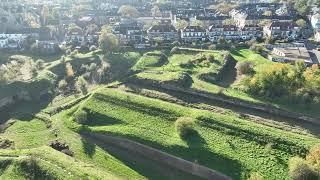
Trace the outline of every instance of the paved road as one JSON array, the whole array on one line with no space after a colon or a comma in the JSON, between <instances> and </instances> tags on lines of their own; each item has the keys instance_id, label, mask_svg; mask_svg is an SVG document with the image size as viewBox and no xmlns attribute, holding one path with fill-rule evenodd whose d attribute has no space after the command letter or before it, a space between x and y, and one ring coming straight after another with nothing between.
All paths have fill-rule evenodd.
<instances>
[{"instance_id":1,"label":"paved road","mask_svg":"<svg viewBox=\"0 0 320 180\"><path fill-rule=\"evenodd\" d=\"M314 63L316 64L320 64L320 53L317 49L316 50L317 46L309 42L305 42L306 47L308 51L313 62Z\"/></svg>"}]
</instances>

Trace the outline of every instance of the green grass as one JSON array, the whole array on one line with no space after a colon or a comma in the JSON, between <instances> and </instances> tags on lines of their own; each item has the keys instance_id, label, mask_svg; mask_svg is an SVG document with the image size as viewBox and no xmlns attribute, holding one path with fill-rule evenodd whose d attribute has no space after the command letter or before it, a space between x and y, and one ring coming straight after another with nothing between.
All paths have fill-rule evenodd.
<instances>
[{"instance_id":1,"label":"green grass","mask_svg":"<svg viewBox=\"0 0 320 180\"><path fill-rule=\"evenodd\" d=\"M144 79L148 79L163 82L168 82L172 81L183 80L180 77L187 73L192 76L193 81L203 81L199 76L206 74L215 74L219 72L224 62L223 55L216 51L191 50L193 52L183 53L183 48L180 53L168 56L168 62L160 67L155 65L155 61L149 58L145 59L142 58L143 62L138 61L137 65L134 68L137 66L143 66L141 67L147 66L147 68L140 68L140 70L146 70L137 74L136 77ZM214 58L213 62L210 62L205 58L210 55L215 57Z\"/></svg>"},{"instance_id":2,"label":"green grass","mask_svg":"<svg viewBox=\"0 0 320 180\"><path fill-rule=\"evenodd\" d=\"M51 178L58 179L81 179L91 177L89 178L100 179L106 178L111 179L120 179L119 177L112 174L111 173L98 168L93 165L78 161L73 158L56 151L48 147L45 146L37 148L24 150L14 151L6 151L4 150L0 151L1 156L9 156L0 159L0 163L6 160L11 162L8 167L1 176L3 178L14 179L18 178L25 179L35 179L33 178L42 179ZM31 167L27 166L24 162L30 161L31 160L35 161L37 165Z\"/></svg>"},{"instance_id":3,"label":"green grass","mask_svg":"<svg viewBox=\"0 0 320 180\"><path fill-rule=\"evenodd\" d=\"M153 52L149 52L144 54L138 61L134 66L132 69L136 71L139 70L145 70L154 67L161 66L161 65L166 62L160 62L162 61L161 56L163 54L159 51L155 51Z\"/></svg>"},{"instance_id":4,"label":"green grass","mask_svg":"<svg viewBox=\"0 0 320 180\"><path fill-rule=\"evenodd\" d=\"M236 114L229 112L225 114L221 114L200 110L188 108L181 106L128 93L119 92L119 90L103 89L95 94L80 107L85 108L91 111L89 118L90 122L88 128L93 131L121 136L135 140L191 161L195 161L210 168L220 171L230 176L235 179L246 179L251 172L258 172L263 175L266 179L287 179L287 164L288 158L297 155L304 155L309 147L320 141L312 136L301 135L262 125L253 123L244 119L240 119ZM176 119L183 116L187 116L196 119L198 135L196 135L187 141L181 140L175 130L174 123ZM68 114L65 114L63 119L68 127L81 130L81 126L73 122L72 118L68 119Z\"/></svg>"}]
</instances>

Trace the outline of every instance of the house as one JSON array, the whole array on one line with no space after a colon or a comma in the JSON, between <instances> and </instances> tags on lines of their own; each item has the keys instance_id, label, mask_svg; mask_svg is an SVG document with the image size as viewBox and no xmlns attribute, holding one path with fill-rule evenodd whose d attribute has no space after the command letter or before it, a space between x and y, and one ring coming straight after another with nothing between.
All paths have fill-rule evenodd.
<instances>
[{"instance_id":1,"label":"house","mask_svg":"<svg viewBox=\"0 0 320 180\"><path fill-rule=\"evenodd\" d=\"M239 34L238 29L235 25L212 25L211 27L210 25L208 32L207 31L208 39L212 42L216 42L218 41L220 37L224 37L227 40L236 40L240 38Z\"/></svg>"},{"instance_id":2,"label":"house","mask_svg":"<svg viewBox=\"0 0 320 180\"><path fill-rule=\"evenodd\" d=\"M5 33L7 34L0 34L0 49L21 49L23 46L23 42L25 41L28 36L28 34L11 34Z\"/></svg>"},{"instance_id":3,"label":"house","mask_svg":"<svg viewBox=\"0 0 320 180\"><path fill-rule=\"evenodd\" d=\"M264 27L263 32L264 32L264 36L267 37L274 39L286 39L293 40L297 38L300 34L300 29L298 25L294 22L288 22L274 21Z\"/></svg>"},{"instance_id":4,"label":"house","mask_svg":"<svg viewBox=\"0 0 320 180\"><path fill-rule=\"evenodd\" d=\"M272 55L268 58L271 60L275 62L294 63L295 61L302 60L308 65L312 64L313 62L311 59L310 55L306 47L277 47L272 49Z\"/></svg>"},{"instance_id":5,"label":"house","mask_svg":"<svg viewBox=\"0 0 320 180\"><path fill-rule=\"evenodd\" d=\"M310 22L312 27L314 28L312 29L319 30L320 28L320 15L318 12L317 14L311 15L309 17Z\"/></svg>"},{"instance_id":6,"label":"house","mask_svg":"<svg viewBox=\"0 0 320 180\"><path fill-rule=\"evenodd\" d=\"M261 27L257 25L247 25L240 29L239 27L238 33L240 37L240 39L245 41L248 40L254 39L258 39L263 37L263 32Z\"/></svg>"},{"instance_id":7,"label":"house","mask_svg":"<svg viewBox=\"0 0 320 180\"><path fill-rule=\"evenodd\" d=\"M316 42L320 42L320 30L316 30L315 33L314 38Z\"/></svg>"},{"instance_id":8,"label":"house","mask_svg":"<svg viewBox=\"0 0 320 180\"><path fill-rule=\"evenodd\" d=\"M141 25L136 21L138 20L130 19L122 19L122 21L121 22L116 24L113 28L113 33L118 36L119 40L121 45L133 45L137 43L141 43L144 39L144 33L143 35L142 25Z\"/></svg>"},{"instance_id":9,"label":"house","mask_svg":"<svg viewBox=\"0 0 320 180\"><path fill-rule=\"evenodd\" d=\"M159 24L155 25L154 25L147 30L147 35L149 40L154 42L158 40L166 42L173 42L179 40L179 37L178 32L174 26L172 25L171 21L161 21Z\"/></svg>"},{"instance_id":10,"label":"house","mask_svg":"<svg viewBox=\"0 0 320 180\"><path fill-rule=\"evenodd\" d=\"M181 30L181 37L182 41L187 42L204 41L206 40L206 30L198 26L187 26L187 27Z\"/></svg>"}]
</instances>

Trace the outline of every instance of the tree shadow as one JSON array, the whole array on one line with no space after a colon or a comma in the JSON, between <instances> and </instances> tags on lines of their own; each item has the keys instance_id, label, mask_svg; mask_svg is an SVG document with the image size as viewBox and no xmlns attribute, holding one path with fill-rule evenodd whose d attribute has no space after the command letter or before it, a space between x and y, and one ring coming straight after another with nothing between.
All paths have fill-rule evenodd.
<instances>
[{"instance_id":1,"label":"tree shadow","mask_svg":"<svg viewBox=\"0 0 320 180\"><path fill-rule=\"evenodd\" d=\"M214 106L221 107L224 109L230 110L236 113L242 114L246 114L260 117L262 118L287 124L293 127L299 127L306 130L311 134L316 136L320 136L320 130L319 125L313 123L290 118L279 115L275 115L270 113L268 113L262 110L247 108L237 105L231 103L227 103L220 100L215 100L206 97L211 96L220 98L224 98L229 101L240 102L247 103L247 102L238 98L230 97L223 94L214 94L206 92L200 91L195 91L203 95L199 95L188 93L182 92L179 90L169 89L156 85L141 84L137 84L139 87L168 94L168 95L173 97L177 99L176 102L180 101L189 104L193 105L204 104L210 106ZM250 103L257 106L264 106L268 109L268 105L257 103ZM159 99L164 99L162 100L168 101L168 99L163 98L159 97ZM262 99L257 97L256 99ZM277 107L269 106L275 108ZM131 83L126 83L129 84Z\"/></svg>"},{"instance_id":2,"label":"tree shadow","mask_svg":"<svg viewBox=\"0 0 320 180\"><path fill-rule=\"evenodd\" d=\"M237 69L235 68L236 64L236 62L235 60L227 64L227 66L222 70L221 74L222 74L220 78L218 79L216 84L222 87L227 88L231 86L235 81L237 77Z\"/></svg>"},{"instance_id":3,"label":"tree shadow","mask_svg":"<svg viewBox=\"0 0 320 180\"><path fill-rule=\"evenodd\" d=\"M109 115L101 114L101 113L90 110L89 117L88 115L89 122L85 125L94 126L92 127L99 126L108 126L118 124L123 124L124 122L122 120L108 116Z\"/></svg>"},{"instance_id":4,"label":"tree shadow","mask_svg":"<svg viewBox=\"0 0 320 180\"><path fill-rule=\"evenodd\" d=\"M80 134L81 135L81 139L82 147L84 151L84 153L90 157L91 158L92 158L96 151L96 144L90 142L84 137Z\"/></svg>"},{"instance_id":5,"label":"tree shadow","mask_svg":"<svg viewBox=\"0 0 320 180\"><path fill-rule=\"evenodd\" d=\"M191 139L187 141L188 147L177 145L168 146L164 146L160 144L155 142L142 139L142 138L131 135L125 137L125 138L141 143L159 150L184 159L188 161L196 163L218 171L223 173L231 177L236 180L241 179L241 173L246 170L242 167L241 163L236 160L230 159L220 154L213 152L206 147L204 139L198 134ZM91 142L95 142L95 144L115 157L140 174L150 179L201 179L201 178L188 174L165 164L153 160L149 157L143 155L143 153L129 152L125 149L118 147L113 144L107 143L100 139L96 139L92 137L85 135ZM109 135L118 136L122 137L120 134L116 134L110 133ZM200 143L195 141L200 140Z\"/></svg>"},{"instance_id":6,"label":"tree shadow","mask_svg":"<svg viewBox=\"0 0 320 180\"><path fill-rule=\"evenodd\" d=\"M182 138L182 140L186 142L189 148L200 147L205 147L203 146L207 144L207 143L204 138L202 138L198 132L199 131L194 130L193 129L191 133L190 131L190 134L186 137Z\"/></svg>"},{"instance_id":7,"label":"tree shadow","mask_svg":"<svg viewBox=\"0 0 320 180\"><path fill-rule=\"evenodd\" d=\"M30 120L34 119L34 115L40 112L49 105L50 101L51 100L48 100L44 101L22 101L18 102L14 105L9 106L4 108L0 110L0 123L3 124L7 122L8 120L13 119L17 119L21 121L32 121Z\"/></svg>"}]
</instances>

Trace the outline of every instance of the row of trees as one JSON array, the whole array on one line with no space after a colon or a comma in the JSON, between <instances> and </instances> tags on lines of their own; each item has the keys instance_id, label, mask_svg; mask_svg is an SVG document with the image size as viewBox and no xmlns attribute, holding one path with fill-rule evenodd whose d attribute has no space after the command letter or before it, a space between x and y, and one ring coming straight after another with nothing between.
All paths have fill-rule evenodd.
<instances>
[{"instance_id":1,"label":"row of trees","mask_svg":"<svg viewBox=\"0 0 320 180\"><path fill-rule=\"evenodd\" d=\"M314 65L308 69L302 61L297 61L294 66L287 64L283 64L279 63L271 65L271 67L262 69L251 77L244 80L244 83L248 92L255 95L272 98L285 98L299 102L309 103L311 102L316 103L320 103L320 70L318 65Z\"/></svg>"}]
</instances>

